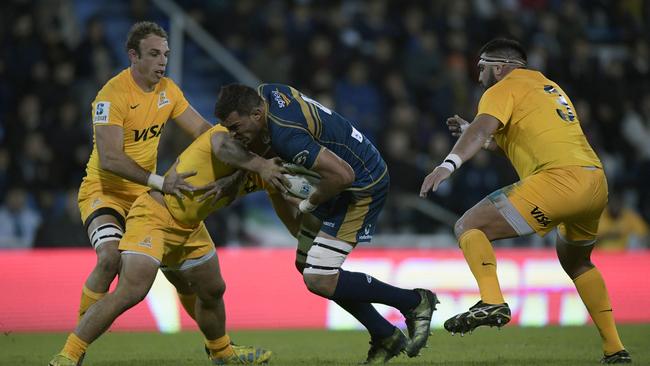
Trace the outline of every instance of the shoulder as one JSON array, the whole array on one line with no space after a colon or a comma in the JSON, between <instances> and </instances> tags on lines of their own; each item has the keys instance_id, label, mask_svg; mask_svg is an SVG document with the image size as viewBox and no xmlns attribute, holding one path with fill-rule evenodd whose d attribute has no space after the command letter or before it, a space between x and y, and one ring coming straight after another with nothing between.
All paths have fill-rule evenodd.
<instances>
[{"instance_id":1,"label":"shoulder","mask_svg":"<svg viewBox=\"0 0 650 366\"><path fill-rule=\"evenodd\" d=\"M124 70L109 80L99 91L97 95L97 99L107 99L111 101L123 99L124 96L128 94L130 86L128 78L129 76L127 70Z\"/></svg>"}]
</instances>

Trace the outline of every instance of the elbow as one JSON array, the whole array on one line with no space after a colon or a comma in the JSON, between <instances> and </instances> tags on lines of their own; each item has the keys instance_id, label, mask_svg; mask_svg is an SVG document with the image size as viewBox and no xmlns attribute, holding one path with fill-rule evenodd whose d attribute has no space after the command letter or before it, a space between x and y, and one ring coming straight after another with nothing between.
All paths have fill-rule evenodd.
<instances>
[{"instance_id":1,"label":"elbow","mask_svg":"<svg viewBox=\"0 0 650 366\"><path fill-rule=\"evenodd\" d=\"M115 164L116 159L108 154L100 154L99 157L100 168L103 170L109 171L113 171Z\"/></svg>"},{"instance_id":2,"label":"elbow","mask_svg":"<svg viewBox=\"0 0 650 366\"><path fill-rule=\"evenodd\" d=\"M345 189L353 184L355 180L355 174L353 169L347 164L345 164L345 169L339 173L338 178L338 182L341 187Z\"/></svg>"}]
</instances>

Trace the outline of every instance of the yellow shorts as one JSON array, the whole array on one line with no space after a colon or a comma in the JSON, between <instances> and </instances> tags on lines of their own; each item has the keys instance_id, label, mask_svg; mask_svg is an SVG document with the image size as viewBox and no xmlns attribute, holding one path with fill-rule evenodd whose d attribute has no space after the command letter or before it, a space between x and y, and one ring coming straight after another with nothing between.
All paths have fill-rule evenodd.
<instances>
[{"instance_id":1,"label":"yellow shorts","mask_svg":"<svg viewBox=\"0 0 650 366\"><path fill-rule=\"evenodd\" d=\"M147 191L148 187L143 187L142 191L126 193L108 189L99 182L84 180L80 187L78 197L78 203L82 220L85 226L89 225L88 218L92 219L91 215L97 212L104 212L111 214L111 209L121 217L117 217L123 224L131 206L138 196Z\"/></svg>"},{"instance_id":2,"label":"yellow shorts","mask_svg":"<svg viewBox=\"0 0 650 366\"><path fill-rule=\"evenodd\" d=\"M171 216L167 209L153 199L147 192L140 196L133 204L126 220L126 230L119 244L119 250L139 253L147 255L157 260L163 266L173 269L179 268L187 260L199 258L214 252L214 244L203 222L193 227L183 226Z\"/></svg>"},{"instance_id":3,"label":"yellow shorts","mask_svg":"<svg viewBox=\"0 0 650 366\"><path fill-rule=\"evenodd\" d=\"M543 236L557 226L560 234L563 239L570 242L590 242L596 239L600 217L607 203L608 189L606 179L602 169L591 167L570 166L566 167L548 169L527 177L520 181L490 194L489 198L515 229L521 234L526 224L535 232ZM518 214L512 212L513 207Z\"/></svg>"}]
</instances>

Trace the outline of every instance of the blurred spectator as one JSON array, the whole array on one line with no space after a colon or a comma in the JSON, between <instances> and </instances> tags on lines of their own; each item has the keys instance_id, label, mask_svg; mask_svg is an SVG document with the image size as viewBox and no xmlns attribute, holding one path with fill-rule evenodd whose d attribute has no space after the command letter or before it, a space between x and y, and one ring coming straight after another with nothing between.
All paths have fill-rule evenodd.
<instances>
[{"instance_id":1,"label":"blurred spectator","mask_svg":"<svg viewBox=\"0 0 650 366\"><path fill-rule=\"evenodd\" d=\"M86 247L90 244L88 241L88 236L81 221L77 200L78 191L75 188L66 192L63 198L64 200L62 212L54 215L49 215L42 222L37 231L34 241L34 247L70 247L81 246Z\"/></svg>"},{"instance_id":2,"label":"blurred spectator","mask_svg":"<svg viewBox=\"0 0 650 366\"><path fill-rule=\"evenodd\" d=\"M471 120L482 90L477 83L476 50L491 37L506 36L518 38L529 52L529 66L543 71L572 96L583 130L603 161L610 182L636 189L629 205L650 221L650 20L649 1L462 1L406 2L394 0L370 2L347 0L332 2L300 1L210 1L188 0L179 3L239 60L265 82L287 82L321 103L350 117L389 159L394 193L417 193L416 182L440 160L453 142L444 127L444 120L455 113ZM19 185L28 190L39 210L60 209L57 199L70 187L78 185L90 142L89 106L99 86L120 66L124 35L134 19L162 20L156 6L149 0L127 1L25 0L4 2L0 22L0 201L6 200L7 187ZM507 162L491 154L463 166L453 184L444 186L431 200L459 214L473 201L468 196L482 196L517 179ZM205 102L211 111L219 86L234 79L186 38L183 54L186 98ZM184 144L161 153L159 168L167 167ZM236 222L244 210L228 210L214 222ZM405 223L407 230L420 230L415 218L423 215L410 213ZM238 228L219 235L223 243L242 236ZM435 231L436 223L430 223L421 230ZM495 173L500 182L493 186Z\"/></svg>"},{"instance_id":3,"label":"blurred spectator","mask_svg":"<svg viewBox=\"0 0 650 366\"><path fill-rule=\"evenodd\" d=\"M622 194L618 191L610 192L608 205L601 217L598 233L599 238L595 247L601 250L612 251L622 251L629 249L648 248L648 243L649 227L642 217L632 209L624 205Z\"/></svg>"},{"instance_id":4,"label":"blurred spectator","mask_svg":"<svg viewBox=\"0 0 650 366\"><path fill-rule=\"evenodd\" d=\"M9 190L5 199L5 204L0 207L0 248L28 248L32 246L35 233L41 220L39 213L35 210L29 207L27 200L28 199L27 192L21 188L14 187Z\"/></svg>"}]
</instances>

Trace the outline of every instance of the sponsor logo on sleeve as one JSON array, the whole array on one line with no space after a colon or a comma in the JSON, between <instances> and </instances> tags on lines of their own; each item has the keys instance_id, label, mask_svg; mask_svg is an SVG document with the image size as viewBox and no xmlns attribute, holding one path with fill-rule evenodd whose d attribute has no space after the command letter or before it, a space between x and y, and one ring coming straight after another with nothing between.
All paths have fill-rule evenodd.
<instances>
[{"instance_id":1,"label":"sponsor logo on sleeve","mask_svg":"<svg viewBox=\"0 0 650 366\"><path fill-rule=\"evenodd\" d=\"M279 108L283 108L289 105L291 101L286 95L282 93L277 89L271 92L274 100L275 100L278 105Z\"/></svg>"},{"instance_id":2,"label":"sponsor logo on sleeve","mask_svg":"<svg viewBox=\"0 0 650 366\"><path fill-rule=\"evenodd\" d=\"M356 128L352 126L352 131L351 136L355 139L361 143L363 142L363 137L362 133L359 132Z\"/></svg>"},{"instance_id":3,"label":"sponsor logo on sleeve","mask_svg":"<svg viewBox=\"0 0 650 366\"><path fill-rule=\"evenodd\" d=\"M107 123L109 122L109 118L110 108L111 103L106 101L100 101L95 104L95 109L93 117L93 123Z\"/></svg>"}]
</instances>

